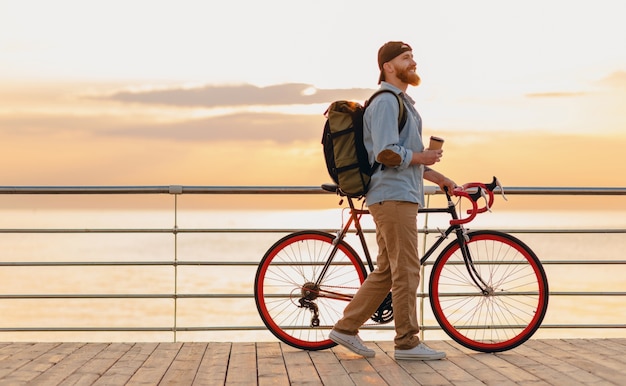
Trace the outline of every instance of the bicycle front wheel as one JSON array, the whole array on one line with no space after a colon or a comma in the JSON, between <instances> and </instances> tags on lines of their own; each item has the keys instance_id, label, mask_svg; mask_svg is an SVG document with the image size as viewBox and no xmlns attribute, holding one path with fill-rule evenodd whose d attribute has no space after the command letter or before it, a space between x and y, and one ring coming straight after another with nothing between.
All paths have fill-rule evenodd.
<instances>
[{"instance_id":1,"label":"bicycle front wheel","mask_svg":"<svg viewBox=\"0 0 626 386\"><path fill-rule=\"evenodd\" d=\"M301 231L286 236L274 244L266 253L259 265L255 279L254 294L258 311L265 325L279 339L290 346L307 350L320 350L336 346L327 336L337 320L341 318L344 308L365 279L366 273L364 266L354 249L342 240L337 246L337 251L328 268L321 277L323 269L333 249L335 236L324 232L316 231Z\"/></svg>"},{"instance_id":2,"label":"bicycle front wheel","mask_svg":"<svg viewBox=\"0 0 626 386\"><path fill-rule=\"evenodd\" d=\"M458 343L473 350L484 352L498 352L508 350L518 346L530 338L539 327L546 313L548 302L548 284L544 269L534 252L520 240L510 235L495 231L476 231L468 233L469 241L465 243L471 262L466 264L458 242L452 242L441 254L433 266L429 285L430 301L435 317L445 332ZM474 277L482 278L481 286L485 289L483 293L473 279L470 270L475 270Z\"/></svg>"}]
</instances>

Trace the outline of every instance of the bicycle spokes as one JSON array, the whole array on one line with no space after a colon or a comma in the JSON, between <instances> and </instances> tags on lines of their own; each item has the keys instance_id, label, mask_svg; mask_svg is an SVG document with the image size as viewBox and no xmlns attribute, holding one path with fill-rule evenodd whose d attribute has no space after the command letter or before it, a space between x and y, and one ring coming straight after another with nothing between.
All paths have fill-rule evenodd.
<instances>
[{"instance_id":1,"label":"bicycle spokes","mask_svg":"<svg viewBox=\"0 0 626 386\"><path fill-rule=\"evenodd\" d=\"M474 350L486 352L504 351L518 346L530 338L539 327L547 310L548 298L548 285L544 270L536 255L524 244L513 236L494 231L478 231L469 233L470 241L463 246L471 253L471 264L464 257L458 242L454 242L445 249L432 267L429 289L431 306L437 320L446 333L457 342Z\"/></svg>"},{"instance_id":2,"label":"bicycle spokes","mask_svg":"<svg viewBox=\"0 0 626 386\"><path fill-rule=\"evenodd\" d=\"M331 347L336 344L328 339L329 332L342 315L347 302L360 286L366 275L363 264L354 250L343 241L335 242L335 236L328 233L317 231L302 231L287 236L275 243L266 254L259 265L255 281L255 300L261 318L270 331L282 341L294 347L310 350L318 350ZM337 249L331 262L327 264L329 255L336 245Z\"/></svg>"}]
</instances>

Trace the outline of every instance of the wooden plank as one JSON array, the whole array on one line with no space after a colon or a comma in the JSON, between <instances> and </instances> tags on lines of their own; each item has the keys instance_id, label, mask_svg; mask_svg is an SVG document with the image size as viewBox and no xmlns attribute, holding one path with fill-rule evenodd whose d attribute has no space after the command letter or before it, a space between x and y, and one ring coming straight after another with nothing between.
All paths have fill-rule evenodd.
<instances>
[{"instance_id":1,"label":"wooden plank","mask_svg":"<svg viewBox=\"0 0 626 386\"><path fill-rule=\"evenodd\" d=\"M120 347L119 352L121 356L112 366L108 368L100 378L94 382L94 386L107 385L125 385L132 376L137 372L158 346L158 343L135 343L125 353Z\"/></svg>"},{"instance_id":2,"label":"wooden plank","mask_svg":"<svg viewBox=\"0 0 626 386\"><path fill-rule=\"evenodd\" d=\"M80 370L83 366L108 346L108 344L102 343L94 343L90 344L77 344L78 348L53 366L51 368L32 380L33 384L50 385L56 385L60 383L73 373Z\"/></svg>"},{"instance_id":3,"label":"wooden plank","mask_svg":"<svg viewBox=\"0 0 626 386\"><path fill-rule=\"evenodd\" d=\"M227 342L211 342L206 347L204 355L197 371L193 384L198 386L215 385L225 385L232 344Z\"/></svg>"},{"instance_id":4,"label":"wooden plank","mask_svg":"<svg viewBox=\"0 0 626 386\"><path fill-rule=\"evenodd\" d=\"M483 385L485 384L471 374L465 369L458 365L453 361L446 359L441 360L425 361L423 362L429 366L448 381L455 385ZM435 342L428 342L428 345L433 348L440 349Z\"/></svg>"},{"instance_id":5,"label":"wooden plank","mask_svg":"<svg viewBox=\"0 0 626 386\"><path fill-rule=\"evenodd\" d=\"M452 383L446 379L446 377L436 371L425 362L427 361L410 361L403 360L395 362L405 371L420 385L452 385ZM383 351L388 352L391 357L394 352L394 342L381 342L377 344Z\"/></svg>"},{"instance_id":6,"label":"wooden plank","mask_svg":"<svg viewBox=\"0 0 626 386\"><path fill-rule=\"evenodd\" d=\"M354 384L359 385L385 385L387 384L368 360L360 355L356 354L341 346L338 346L332 349ZM373 347L373 343L367 342L368 346Z\"/></svg>"},{"instance_id":7,"label":"wooden plank","mask_svg":"<svg viewBox=\"0 0 626 386\"><path fill-rule=\"evenodd\" d=\"M615 370L619 372L626 371L626 367L623 360L624 352L621 350L608 347L604 344L601 344L599 340L577 339L563 339L563 345L567 344L564 348L568 349L572 352L581 357L598 363L607 368Z\"/></svg>"},{"instance_id":8,"label":"wooden plank","mask_svg":"<svg viewBox=\"0 0 626 386\"><path fill-rule=\"evenodd\" d=\"M603 380L591 371L584 370L580 368L568 361L568 354L559 349L555 348L552 344L542 340L532 340L532 339L524 343L523 350L530 349L535 350L535 354L529 351L525 353L535 359L553 368L562 374L567 374L563 379L573 378L580 382L586 384L601 383ZM553 340L548 341L553 343Z\"/></svg>"},{"instance_id":9,"label":"wooden plank","mask_svg":"<svg viewBox=\"0 0 626 386\"><path fill-rule=\"evenodd\" d=\"M550 385L559 386L583 386L600 381L601 379L585 372L580 380L576 375L580 370L556 357L550 355L532 347L532 343L527 342L511 351L516 355L512 357L506 356L505 359L511 360L513 364L530 372Z\"/></svg>"},{"instance_id":10,"label":"wooden plank","mask_svg":"<svg viewBox=\"0 0 626 386\"><path fill-rule=\"evenodd\" d=\"M316 370L308 351L306 351L294 348L287 345L281 345L285 363L290 382L295 385L318 385L322 384L321 380Z\"/></svg>"},{"instance_id":11,"label":"wooden plank","mask_svg":"<svg viewBox=\"0 0 626 386\"><path fill-rule=\"evenodd\" d=\"M495 385L500 386L515 385L515 383L501 373L487 366L473 357L480 354L474 351L468 350L462 350L460 345L449 341L447 342L428 343L432 348L446 352L446 360L450 361L471 375L474 379L468 382L474 383L478 381L488 385Z\"/></svg>"},{"instance_id":12,"label":"wooden plank","mask_svg":"<svg viewBox=\"0 0 626 386\"><path fill-rule=\"evenodd\" d=\"M45 353L59 345L59 343L14 343L4 347L0 353L0 379L5 377L21 368L25 365L35 360Z\"/></svg>"},{"instance_id":13,"label":"wooden plank","mask_svg":"<svg viewBox=\"0 0 626 386\"><path fill-rule=\"evenodd\" d=\"M256 344L257 356L258 382L258 386L271 385L288 385L290 384L284 359L280 344L277 342L265 342Z\"/></svg>"},{"instance_id":14,"label":"wooden plank","mask_svg":"<svg viewBox=\"0 0 626 386\"><path fill-rule=\"evenodd\" d=\"M571 355L567 361L582 369L592 372L598 376L615 384L623 384L626 379L626 368L623 354L618 358L608 357L602 349L592 350L588 341L584 340L557 340L553 342L554 346Z\"/></svg>"},{"instance_id":15,"label":"wooden plank","mask_svg":"<svg viewBox=\"0 0 626 386\"><path fill-rule=\"evenodd\" d=\"M620 344L620 340L616 339L593 339L588 341L593 343L594 345L601 346L611 351L616 354L622 355L626 350L626 339L621 342Z\"/></svg>"},{"instance_id":16,"label":"wooden plank","mask_svg":"<svg viewBox=\"0 0 626 386\"><path fill-rule=\"evenodd\" d=\"M27 350L31 348L37 344L34 343L4 343L0 348L0 368L5 368L2 365L2 361L14 356L18 355L22 351ZM33 358L28 358L31 359Z\"/></svg>"},{"instance_id":17,"label":"wooden plank","mask_svg":"<svg viewBox=\"0 0 626 386\"><path fill-rule=\"evenodd\" d=\"M376 352L376 357L367 359L372 366L386 383L390 385L419 385L418 381L402 367L398 363L393 357L394 353L393 349L389 350L388 346L374 345L376 346L371 346Z\"/></svg>"},{"instance_id":18,"label":"wooden plank","mask_svg":"<svg viewBox=\"0 0 626 386\"><path fill-rule=\"evenodd\" d=\"M320 351L313 351L309 353L309 355L316 369L321 381L325 385L348 385L352 384L352 380L346 370L342 365L333 350L322 350Z\"/></svg>"},{"instance_id":19,"label":"wooden plank","mask_svg":"<svg viewBox=\"0 0 626 386\"><path fill-rule=\"evenodd\" d=\"M132 344L124 343L112 343L106 345L106 347L92 358L62 381L59 385L61 386L78 385L90 385L97 381L116 361L132 348Z\"/></svg>"},{"instance_id":20,"label":"wooden plank","mask_svg":"<svg viewBox=\"0 0 626 386\"><path fill-rule=\"evenodd\" d=\"M541 380L531 373L511 363L512 358L506 360L501 356L510 355L514 355L509 353L490 354L488 353L479 353L474 356L475 359L492 369L499 372L515 383L527 383L540 382Z\"/></svg>"},{"instance_id":21,"label":"wooden plank","mask_svg":"<svg viewBox=\"0 0 626 386\"><path fill-rule=\"evenodd\" d=\"M8 384L22 384L29 383L41 376L75 351L85 345L84 343L64 343L60 344L44 346L49 350L42 353L38 351L35 351L37 356L35 359L29 362L7 376L2 378ZM42 384L46 383L38 383Z\"/></svg>"},{"instance_id":22,"label":"wooden plank","mask_svg":"<svg viewBox=\"0 0 626 386\"><path fill-rule=\"evenodd\" d=\"M198 369L204 355L207 345L206 343L201 343L189 342L183 344L161 381L159 385L189 385L193 383Z\"/></svg>"},{"instance_id":23,"label":"wooden plank","mask_svg":"<svg viewBox=\"0 0 626 386\"><path fill-rule=\"evenodd\" d=\"M226 385L242 385L249 386L257 383L256 352L254 343L233 343L231 350L231 354L226 375Z\"/></svg>"},{"instance_id":24,"label":"wooden plank","mask_svg":"<svg viewBox=\"0 0 626 386\"><path fill-rule=\"evenodd\" d=\"M163 376L182 347L182 343L160 343L143 364L125 385L158 385Z\"/></svg>"},{"instance_id":25,"label":"wooden plank","mask_svg":"<svg viewBox=\"0 0 626 386\"><path fill-rule=\"evenodd\" d=\"M618 339L610 339L613 343L620 344L625 347L626 347L626 338L620 338Z\"/></svg>"}]
</instances>

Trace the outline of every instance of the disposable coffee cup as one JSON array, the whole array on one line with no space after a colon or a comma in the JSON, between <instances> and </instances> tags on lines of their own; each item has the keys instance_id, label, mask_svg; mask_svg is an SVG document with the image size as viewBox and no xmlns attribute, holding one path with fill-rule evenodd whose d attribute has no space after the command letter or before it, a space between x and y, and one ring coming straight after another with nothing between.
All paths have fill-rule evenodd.
<instances>
[{"instance_id":1,"label":"disposable coffee cup","mask_svg":"<svg viewBox=\"0 0 626 386\"><path fill-rule=\"evenodd\" d=\"M444 139L435 136L431 136L430 139L430 143L428 149L431 150L438 150L442 148L444 141Z\"/></svg>"}]
</instances>

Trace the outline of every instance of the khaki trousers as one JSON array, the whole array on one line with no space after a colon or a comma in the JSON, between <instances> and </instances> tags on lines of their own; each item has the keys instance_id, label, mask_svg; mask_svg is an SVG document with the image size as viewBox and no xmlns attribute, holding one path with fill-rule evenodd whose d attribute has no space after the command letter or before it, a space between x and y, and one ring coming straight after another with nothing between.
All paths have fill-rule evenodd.
<instances>
[{"instance_id":1,"label":"khaki trousers","mask_svg":"<svg viewBox=\"0 0 626 386\"><path fill-rule=\"evenodd\" d=\"M393 311L396 335L394 341L396 349L411 349L419 344L419 327L417 318L416 293L420 279L420 264L418 252L417 221L418 204L400 201L387 201L368 207L376 225L376 236L378 247L377 265L374 271L370 273L354 297L346 307L342 318L334 325L334 330L346 334L354 335L358 333L358 329L373 315L391 289L392 293Z\"/></svg>"}]
</instances>

